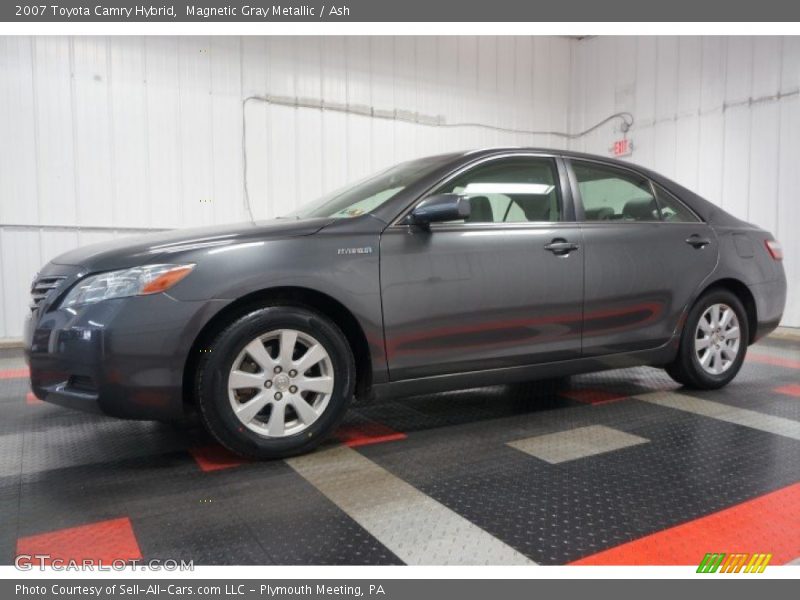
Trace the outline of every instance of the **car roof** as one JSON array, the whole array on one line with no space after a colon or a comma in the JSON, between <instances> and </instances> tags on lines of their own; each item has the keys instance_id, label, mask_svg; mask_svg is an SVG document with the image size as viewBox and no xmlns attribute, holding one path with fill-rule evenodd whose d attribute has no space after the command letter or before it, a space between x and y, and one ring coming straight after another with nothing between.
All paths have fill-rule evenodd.
<instances>
[{"instance_id":1,"label":"car roof","mask_svg":"<svg viewBox=\"0 0 800 600\"><path fill-rule=\"evenodd\" d=\"M646 170L645 168L633 163L607 156L576 151L566 149L522 146L498 146L467 150L457 154L461 157L472 157L489 156L494 154L517 153L535 153L550 154L567 158L596 160L638 170Z\"/></svg>"}]
</instances>

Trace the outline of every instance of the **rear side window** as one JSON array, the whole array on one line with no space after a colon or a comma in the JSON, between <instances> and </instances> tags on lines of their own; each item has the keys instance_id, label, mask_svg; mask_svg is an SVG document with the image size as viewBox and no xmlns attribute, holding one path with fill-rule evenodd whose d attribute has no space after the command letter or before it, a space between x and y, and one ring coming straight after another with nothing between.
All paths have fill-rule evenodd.
<instances>
[{"instance_id":1,"label":"rear side window","mask_svg":"<svg viewBox=\"0 0 800 600\"><path fill-rule=\"evenodd\" d=\"M661 186L644 177L625 170L603 165L573 160L572 164L578 183L586 221L636 221L651 222L658 221L691 223L700 221L699 217L676 197Z\"/></svg>"},{"instance_id":2,"label":"rear side window","mask_svg":"<svg viewBox=\"0 0 800 600\"><path fill-rule=\"evenodd\" d=\"M559 221L561 217L561 206L554 160L545 158L514 158L494 161L471 169L444 184L435 193L455 193L469 197L472 213L465 223L493 223L550 222Z\"/></svg>"},{"instance_id":3,"label":"rear side window","mask_svg":"<svg viewBox=\"0 0 800 600\"><path fill-rule=\"evenodd\" d=\"M572 165L577 179L586 221L660 221L657 202L648 179L627 171L597 164L573 161Z\"/></svg>"},{"instance_id":4,"label":"rear side window","mask_svg":"<svg viewBox=\"0 0 800 600\"><path fill-rule=\"evenodd\" d=\"M683 222L687 223L694 222L699 222L700 220L691 210L673 195L662 187L654 183L653 186L655 190L662 220L672 222Z\"/></svg>"}]
</instances>

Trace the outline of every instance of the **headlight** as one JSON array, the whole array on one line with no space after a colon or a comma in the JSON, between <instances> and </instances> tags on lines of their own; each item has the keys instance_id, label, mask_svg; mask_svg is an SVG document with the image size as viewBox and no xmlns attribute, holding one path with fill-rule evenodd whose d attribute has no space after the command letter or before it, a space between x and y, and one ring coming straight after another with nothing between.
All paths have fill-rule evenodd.
<instances>
[{"instance_id":1,"label":"headlight","mask_svg":"<svg viewBox=\"0 0 800 600\"><path fill-rule=\"evenodd\" d=\"M61 303L61 308L90 304L109 299L139 295L143 295L159 293L167 290L176 284L191 272L195 265L158 264L108 272L88 277L78 282L70 291Z\"/></svg>"}]
</instances>

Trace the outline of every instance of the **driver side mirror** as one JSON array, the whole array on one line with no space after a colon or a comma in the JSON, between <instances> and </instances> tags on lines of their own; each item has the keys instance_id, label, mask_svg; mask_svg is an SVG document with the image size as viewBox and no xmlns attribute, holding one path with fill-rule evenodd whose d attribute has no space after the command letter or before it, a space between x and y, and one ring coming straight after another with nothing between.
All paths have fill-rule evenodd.
<instances>
[{"instance_id":1,"label":"driver side mirror","mask_svg":"<svg viewBox=\"0 0 800 600\"><path fill-rule=\"evenodd\" d=\"M428 197L418 204L406 218L406 223L426 228L431 222L442 222L466 219L470 216L471 208L469 198L460 195L451 193L447 194L440 194Z\"/></svg>"}]
</instances>

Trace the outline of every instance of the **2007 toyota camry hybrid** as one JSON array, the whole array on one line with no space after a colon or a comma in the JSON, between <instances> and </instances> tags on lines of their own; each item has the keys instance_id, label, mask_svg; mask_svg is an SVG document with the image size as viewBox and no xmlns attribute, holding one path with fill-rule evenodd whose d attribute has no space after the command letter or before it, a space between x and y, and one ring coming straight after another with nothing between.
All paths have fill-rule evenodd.
<instances>
[{"instance_id":1,"label":"2007 toyota camry hybrid","mask_svg":"<svg viewBox=\"0 0 800 600\"><path fill-rule=\"evenodd\" d=\"M334 429L352 397L412 394L546 378L635 365L660 366L684 386L709 390L727 384L741 368L748 345L778 326L787 294L780 246L771 234L734 217L685 188L651 171L605 158L568 152L525 149L497 149L424 158L400 164L276 220L161 233L77 249L53 259L35 278L25 340L33 391L41 400L126 418L173 420L195 407L214 438L238 454L266 459L310 451Z\"/></svg>"}]
</instances>

